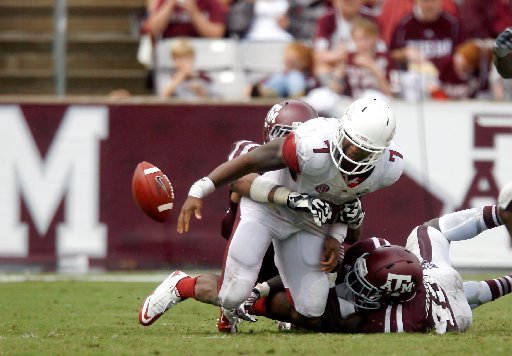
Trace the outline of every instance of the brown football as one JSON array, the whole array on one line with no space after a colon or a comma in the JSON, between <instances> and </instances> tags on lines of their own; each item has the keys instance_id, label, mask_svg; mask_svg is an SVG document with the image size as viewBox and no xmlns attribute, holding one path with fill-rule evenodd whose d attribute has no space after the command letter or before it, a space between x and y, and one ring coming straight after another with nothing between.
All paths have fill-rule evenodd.
<instances>
[{"instance_id":1,"label":"brown football","mask_svg":"<svg viewBox=\"0 0 512 356\"><path fill-rule=\"evenodd\" d=\"M134 172L132 180L132 192L134 200L144 213L151 218L159 222L165 222L169 217L173 207L174 197L173 187L167 176L157 167L150 163L143 161L138 164Z\"/></svg>"}]
</instances>

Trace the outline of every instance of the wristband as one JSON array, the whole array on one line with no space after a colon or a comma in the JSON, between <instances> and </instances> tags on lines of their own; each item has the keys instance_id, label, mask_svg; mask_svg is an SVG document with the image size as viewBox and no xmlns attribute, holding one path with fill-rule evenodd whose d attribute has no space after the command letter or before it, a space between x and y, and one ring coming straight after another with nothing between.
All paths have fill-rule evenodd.
<instances>
[{"instance_id":1,"label":"wristband","mask_svg":"<svg viewBox=\"0 0 512 356\"><path fill-rule=\"evenodd\" d=\"M288 197L292 191L284 187L278 187L274 193L274 195L273 200L275 204L280 205L287 206L288 198Z\"/></svg>"},{"instance_id":2,"label":"wristband","mask_svg":"<svg viewBox=\"0 0 512 356\"><path fill-rule=\"evenodd\" d=\"M197 198L201 199L205 197L211 193L215 190L215 186L213 182L208 177L204 177L193 184L190 189L188 195Z\"/></svg>"},{"instance_id":3,"label":"wristband","mask_svg":"<svg viewBox=\"0 0 512 356\"><path fill-rule=\"evenodd\" d=\"M250 189L250 197L253 201L265 203L269 202L268 196L270 192L276 185L275 183L259 175L252 183Z\"/></svg>"}]
</instances>

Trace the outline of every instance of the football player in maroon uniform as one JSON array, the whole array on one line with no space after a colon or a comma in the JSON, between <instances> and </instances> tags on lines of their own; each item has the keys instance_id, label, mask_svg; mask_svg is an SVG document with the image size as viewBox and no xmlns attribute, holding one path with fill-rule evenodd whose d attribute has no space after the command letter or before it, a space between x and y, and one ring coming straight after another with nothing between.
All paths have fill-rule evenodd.
<instances>
[{"instance_id":1,"label":"football player in maroon uniform","mask_svg":"<svg viewBox=\"0 0 512 356\"><path fill-rule=\"evenodd\" d=\"M359 242L349 249L338 273L342 282L330 290L328 306L322 318L306 320L298 318L288 295L282 291L276 281L271 282L278 292L265 290L266 297L258 298L259 289L244 307L248 312L292 322L308 329L329 332L363 332L367 333L414 332L425 332L434 331L441 334L450 331L466 331L472 323L472 309L512 292L512 274L491 280L463 282L457 271L449 264L449 243L473 238L483 231L505 225L512 239L512 181L501 189L497 205L469 209L445 215L415 228L409 236L405 247L388 245L387 241L373 238Z\"/></svg>"}]
</instances>

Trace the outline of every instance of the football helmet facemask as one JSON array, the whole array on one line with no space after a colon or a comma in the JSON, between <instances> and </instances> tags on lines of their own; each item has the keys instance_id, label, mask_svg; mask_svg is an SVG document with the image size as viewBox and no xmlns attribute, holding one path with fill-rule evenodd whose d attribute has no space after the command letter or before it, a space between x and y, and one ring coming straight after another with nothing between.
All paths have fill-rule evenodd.
<instances>
[{"instance_id":1,"label":"football helmet facemask","mask_svg":"<svg viewBox=\"0 0 512 356\"><path fill-rule=\"evenodd\" d=\"M351 302L360 309L378 309L387 304L405 302L413 298L423 281L423 271L419 259L410 251L400 246L392 245L386 245L364 254L357 259L352 270L345 275L344 288L345 294L344 298Z\"/></svg>"},{"instance_id":2,"label":"football helmet facemask","mask_svg":"<svg viewBox=\"0 0 512 356\"><path fill-rule=\"evenodd\" d=\"M310 119L318 117L318 114L312 106L300 100L289 99L274 105L268 112L265 119L263 134L264 134L264 144L277 137L283 137L295 129L296 127Z\"/></svg>"},{"instance_id":3,"label":"football helmet facemask","mask_svg":"<svg viewBox=\"0 0 512 356\"><path fill-rule=\"evenodd\" d=\"M336 131L331 141L330 148L331 156L335 164L341 172L349 175L365 173L372 169L377 163L381 156L389 145L395 133L396 127L396 122L392 111L389 105L380 99L369 97L357 100L350 105L346 110L341 120L340 125ZM353 160L345 153L344 148L349 145L353 145L367 154L363 160L357 161Z\"/></svg>"}]
</instances>

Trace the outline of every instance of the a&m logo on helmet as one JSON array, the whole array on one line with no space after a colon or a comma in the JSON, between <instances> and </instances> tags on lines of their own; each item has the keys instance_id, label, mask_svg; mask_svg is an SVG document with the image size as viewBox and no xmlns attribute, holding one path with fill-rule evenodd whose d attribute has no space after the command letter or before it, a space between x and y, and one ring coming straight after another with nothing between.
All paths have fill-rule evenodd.
<instances>
[{"instance_id":1,"label":"a&m logo on helmet","mask_svg":"<svg viewBox=\"0 0 512 356\"><path fill-rule=\"evenodd\" d=\"M393 297L397 297L405 293L409 293L413 291L415 287L415 283L414 282L411 275L401 275L390 273L388 273L387 280L380 288L382 290L386 292Z\"/></svg>"},{"instance_id":2,"label":"a&m logo on helmet","mask_svg":"<svg viewBox=\"0 0 512 356\"><path fill-rule=\"evenodd\" d=\"M275 124L275 122L280 110L284 107L279 104L275 104L268 112L265 121L265 127L266 127L271 124Z\"/></svg>"}]
</instances>

